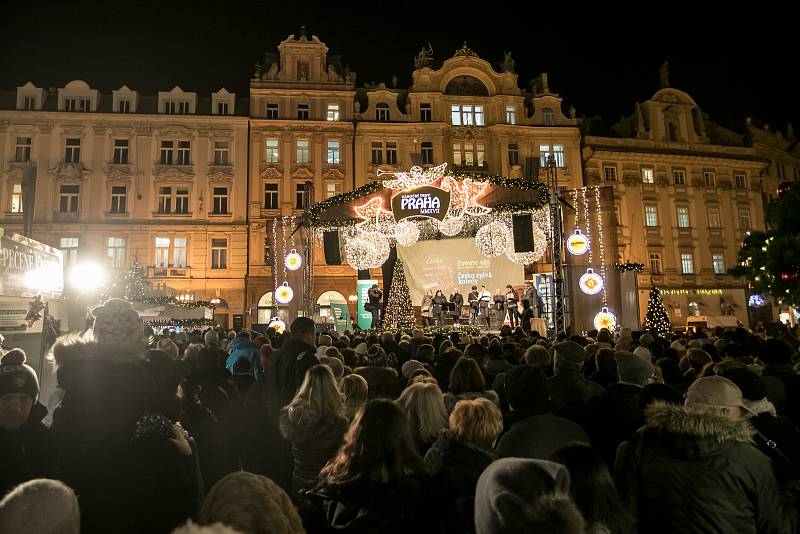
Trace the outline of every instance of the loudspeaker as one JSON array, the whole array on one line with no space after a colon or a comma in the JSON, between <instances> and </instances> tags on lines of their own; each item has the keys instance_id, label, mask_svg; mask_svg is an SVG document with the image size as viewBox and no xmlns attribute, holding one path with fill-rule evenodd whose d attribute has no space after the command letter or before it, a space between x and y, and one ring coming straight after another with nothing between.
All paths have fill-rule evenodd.
<instances>
[{"instance_id":1,"label":"loudspeaker","mask_svg":"<svg viewBox=\"0 0 800 534\"><path fill-rule=\"evenodd\" d=\"M341 265L342 261L341 254L341 249L339 235L339 231L325 231L323 234L323 242L325 261L327 265Z\"/></svg>"},{"instance_id":2,"label":"loudspeaker","mask_svg":"<svg viewBox=\"0 0 800 534\"><path fill-rule=\"evenodd\" d=\"M533 252L534 249L532 221L532 216L529 214L516 214L512 216L514 251L516 253L529 252Z\"/></svg>"}]
</instances>

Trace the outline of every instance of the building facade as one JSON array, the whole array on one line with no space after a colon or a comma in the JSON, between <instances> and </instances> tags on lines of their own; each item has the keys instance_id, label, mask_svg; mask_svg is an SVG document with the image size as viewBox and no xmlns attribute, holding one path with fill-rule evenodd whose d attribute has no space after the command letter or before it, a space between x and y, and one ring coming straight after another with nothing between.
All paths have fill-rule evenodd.
<instances>
[{"instance_id":1,"label":"building facade","mask_svg":"<svg viewBox=\"0 0 800 534\"><path fill-rule=\"evenodd\" d=\"M589 135L584 138L583 156L587 184L609 184L614 186L618 261L644 264L644 271L638 275L640 318L646 314L649 291L654 286L660 287L672 325L686 325L688 316L707 316L709 324L730 324L733 318L748 326L748 294L746 282L729 277L727 270L735 264L740 245L747 232L764 228L762 195L768 161L752 147L723 144L708 134L710 124L690 95L666 85L645 102L636 104L634 114L613 127L614 137Z\"/></svg>"},{"instance_id":2,"label":"building facade","mask_svg":"<svg viewBox=\"0 0 800 534\"><path fill-rule=\"evenodd\" d=\"M224 90L205 97L177 88L154 95L141 95L125 86L106 95L80 81L72 81L62 88L47 90L28 83L6 98L0 109L0 201L3 205L0 226L21 233L26 210L33 206L32 237L64 251L68 295L80 293L80 281L70 284L69 270L79 262L93 261L105 265L112 278L121 275L135 260L145 266L153 289L165 295L179 295L198 300L220 299L217 322L231 326L235 314L242 315L247 246L246 208L247 110L236 116L237 97ZM25 185L26 169L35 164L35 183ZM35 203L23 206L22 191L35 193Z\"/></svg>"}]
</instances>

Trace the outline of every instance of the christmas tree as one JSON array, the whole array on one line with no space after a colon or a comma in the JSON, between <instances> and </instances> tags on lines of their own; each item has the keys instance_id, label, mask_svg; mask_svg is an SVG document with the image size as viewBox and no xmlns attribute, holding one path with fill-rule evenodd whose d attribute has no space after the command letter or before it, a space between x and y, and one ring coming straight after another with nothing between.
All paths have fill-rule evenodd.
<instances>
[{"instance_id":1,"label":"christmas tree","mask_svg":"<svg viewBox=\"0 0 800 534\"><path fill-rule=\"evenodd\" d=\"M391 287L389 292L383 324L385 328L394 328L402 330L411 330L414 326L414 312L412 306L409 288L407 283L402 261L398 258L394 268Z\"/></svg>"},{"instance_id":2,"label":"christmas tree","mask_svg":"<svg viewBox=\"0 0 800 534\"><path fill-rule=\"evenodd\" d=\"M650 291L647 311L645 319L645 327L655 332L659 335L666 338L671 334L671 327L669 319L660 294L660 290L654 286Z\"/></svg>"},{"instance_id":3,"label":"christmas tree","mask_svg":"<svg viewBox=\"0 0 800 534\"><path fill-rule=\"evenodd\" d=\"M140 302L144 299L146 290L149 284L145 267L135 259L132 265L125 274L124 281L125 299L132 302Z\"/></svg>"}]
</instances>

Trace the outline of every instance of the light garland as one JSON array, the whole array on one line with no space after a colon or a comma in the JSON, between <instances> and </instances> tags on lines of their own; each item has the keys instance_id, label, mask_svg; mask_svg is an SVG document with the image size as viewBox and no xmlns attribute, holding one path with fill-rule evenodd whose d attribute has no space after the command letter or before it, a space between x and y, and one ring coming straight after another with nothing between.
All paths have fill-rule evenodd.
<instances>
[{"instance_id":1,"label":"light garland","mask_svg":"<svg viewBox=\"0 0 800 534\"><path fill-rule=\"evenodd\" d=\"M594 272L592 268L588 268L585 274L582 275L579 280L579 286L582 292L588 295L595 295L604 289L604 282L601 276Z\"/></svg>"},{"instance_id":2,"label":"light garland","mask_svg":"<svg viewBox=\"0 0 800 534\"><path fill-rule=\"evenodd\" d=\"M413 221L404 220L395 225L393 233L394 238L399 245L404 246L410 246L414 244L419 240L420 234L419 226Z\"/></svg>"},{"instance_id":3,"label":"light garland","mask_svg":"<svg viewBox=\"0 0 800 534\"><path fill-rule=\"evenodd\" d=\"M377 176L392 175L396 177L394 180L383 180L383 187L395 190L405 190L432 184L442 178L446 172L447 162L434 167L424 169L418 166L412 166L409 172L397 172L377 170Z\"/></svg>"},{"instance_id":4,"label":"light garland","mask_svg":"<svg viewBox=\"0 0 800 534\"><path fill-rule=\"evenodd\" d=\"M501 222L495 221L482 226L477 232L475 236L475 241L476 247L481 254L488 257L492 257L499 256L505 252L510 233L508 226Z\"/></svg>"},{"instance_id":5,"label":"light garland","mask_svg":"<svg viewBox=\"0 0 800 534\"><path fill-rule=\"evenodd\" d=\"M606 271L605 252L603 232L602 215L600 204L600 188L595 185L595 206L598 236L598 242L600 254L600 275L604 281L606 279ZM607 306L607 292L605 284L602 289L602 296L603 306Z\"/></svg>"},{"instance_id":6,"label":"light garland","mask_svg":"<svg viewBox=\"0 0 800 534\"><path fill-rule=\"evenodd\" d=\"M301 268L303 264L302 257L295 249L291 249L290 253L286 255L284 263L286 268L292 271L296 271Z\"/></svg>"},{"instance_id":7,"label":"light garland","mask_svg":"<svg viewBox=\"0 0 800 534\"><path fill-rule=\"evenodd\" d=\"M189 309L194 309L200 307L213 307L213 305L210 301L200 300L180 300L173 296L166 296L164 297L145 297L136 301L139 302L157 305L171 305Z\"/></svg>"},{"instance_id":8,"label":"light garland","mask_svg":"<svg viewBox=\"0 0 800 534\"><path fill-rule=\"evenodd\" d=\"M619 263L615 263L615 268L620 271L629 271L640 272L644 271L644 264L631 262L627 262L623 264Z\"/></svg>"},{"instance_id":9,"label":"light garland","mask_svg":"<svg viewBox=\"0 0 800 534\"><path fill-rule=\"evenodd\" d=\"M530 252L514 252L513 239L507 239L507 246L506 253L507 257L511 262L524 265L528 265L537 261L545 254L547 247L547 242L545 234L541 229L534 225L533 228L533 236L534 250Z\"/></svg>"},{"instance_id":10,"label":"light garland","mask_svg":"<svg viewBox=\"0 0 800 534\"><path fill-rule=\"evenodd\" d=\"M595 327L598 331L604 328L608 330L613 332L615 329L617 320L615 315L608 310L606 306L602 307L600 312L595 315L593 323Z\"/></svg>"},{"instance_id":11,"label":"light garland","mask_svg":"<svg viewBox=\"0 0 800 534\"><path fill-rule=\"evenodd\" d=\"M488 182L477 182L469 178L461 179L460 185L453 177L449 176L442 181L442 189L451 192L451 202L450 209L452 216L459 217L466 215L477 217L491 213L491 209L479 203L477 199L483 195L489 184Z\"/></svg>"},{"instance_id":12,"label":"light garland","mask_svg":"<svg viewBox=\"0 0 800 534\"><path fill-rule=\"evenodd\" d=\"M450 237L457 235L464 229L464 219L461 217L450 217L449 214L446 218L438 223L438 230L444 235Z\"/></svg>"},{"instance_id":13,"label":"light garland","mask_svg":"<svg viewBox=\"0 0 800 534\"><path fill-rule=\"evenodd\" d=\"M277 292L278 282L278 238L277 234L278 224L278 220L276 217L273 221L273 230L272 234L273 248L272 255L273 259L273 263L272 274L274 287L273 290L273 296Z\"/></svg>"},{"instance_id":14,"label":"light garland","mask_svg":"<svg viewBox=\"0 0 800 534\"><path fill-rule=\"evenodd\" d=\"M389 242L383 234L372 231L365 231L346 241L346 257L349 264L354 268L358 270L363 270L380 267L389 257L390 249Z\"/></svg>"},{"instance_id":15,"label":"light garland","mask_svg":"<svg viewBox=\"0 0 800 534\"><path fill-rule=\"evenodd\" d=\"M278 287L275 293L275 299L278 303L283 304L288 304L292 301L293 297L293 292L292 288L288 284L288 282L284 282L283 284Z\"/></svg>"}]
</instances>

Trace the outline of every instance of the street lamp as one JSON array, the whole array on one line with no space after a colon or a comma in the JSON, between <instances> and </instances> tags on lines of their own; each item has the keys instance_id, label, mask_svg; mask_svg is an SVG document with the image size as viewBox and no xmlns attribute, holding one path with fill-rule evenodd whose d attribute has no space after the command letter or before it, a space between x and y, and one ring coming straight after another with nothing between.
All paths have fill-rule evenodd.
<instances>
[{"instance_id":1,"label":"street lamp","mask_svg":"<svg viewBox=\"0 0 800 534\"><path fill-rule=\"evenodd\" d=\"M71 271L69 279L72 286L82 293L88 293L96 291L105 285L107 274L105 268L93 262L85 262L75 266Z\"/></svg>"}]
</instances>

